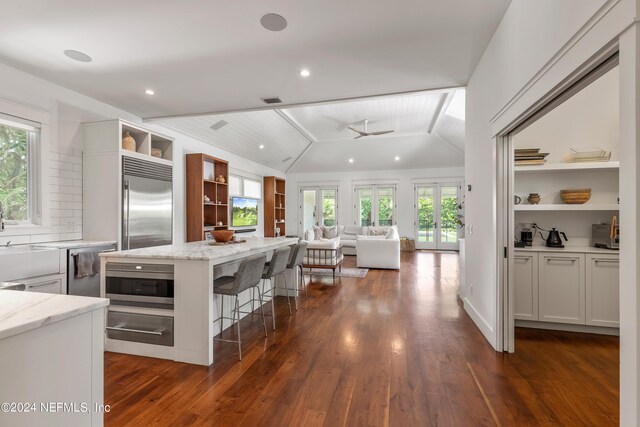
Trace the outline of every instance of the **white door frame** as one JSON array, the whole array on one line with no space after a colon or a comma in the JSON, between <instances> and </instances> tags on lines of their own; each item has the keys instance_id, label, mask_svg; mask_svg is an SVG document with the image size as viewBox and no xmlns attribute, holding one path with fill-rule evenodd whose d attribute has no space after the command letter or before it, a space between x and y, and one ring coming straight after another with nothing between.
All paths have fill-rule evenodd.
<instances>
[{"instance_id":1,"label":"white door frame","mask_svg":"<svg viewBox=\"0 0 640 427\"><path fill-rule=\"evenodd\" d=\"M298 195L299 215L299 222L298 226L299 230L299 235L303 236L305 231L304 228L304 202L303 193L306 191L314 191L316 200L314 218L315 216L315 225L323 225L319 222L322 218L322 203L323 199L322 194L323 190L328 190L335 191L336 196L335 198L336 202L335 207L335 221L334 225L338 226L339 204L339 189L337 185L306 185L299 187Z\"/></svg>"},{"instance_id":2,"label":"white door frame","mask_svg":"<svg viewBox=\"0 0 640 427\"><path fill-rule=\"evenodd\" d=\"M441 187L456 187L456 197L459 203L462 195L461 190L462 182L459 180L453 181L447 180L436 182L418 182L414 183L414 238L417 249L438 250L457 250L459 247L458 239L453 243L441 242ZM433 210L434 220L433 237L433 242L426 242L420 243L418 239L419 228L418 201L418 188L433 188L433 195L434 199Z\"/></svg>"},{"instance_id":3,"label":"white door frame","mask_svg":"<svg viewBox=\"0 0 640 427\"><path fill-rule=\"evenodd\" d=\"M397 188L397 184L393 183L386 184L382 183L374 183L370 184L357 184L353 186L354 202L354 222L356 225L360 225L360 215L358 190L365 189L371 189L372 191L371 226L379 226L378 207L379 195L378 191L381 189L391 188L393 193L392 220L393 225L397 225L397 197L398 193Z\"/></svg>"}]
</instances>

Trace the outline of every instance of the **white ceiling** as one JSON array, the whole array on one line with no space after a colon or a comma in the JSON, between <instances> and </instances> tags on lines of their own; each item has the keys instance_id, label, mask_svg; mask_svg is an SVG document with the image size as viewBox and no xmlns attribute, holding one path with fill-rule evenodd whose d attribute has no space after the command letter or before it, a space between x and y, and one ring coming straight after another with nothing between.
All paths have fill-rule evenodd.
<instances>
[{"instance_id":1,"label":"white ceiling","mask_svg":"<svg viewBox=\"0 0 640 427\"><path fill-rule=\"evenodd\" d=\"M308 172L398 169L464 166L464 89L436 91L282 109L190 117L162 119L153 122L199 139L249 159L285 172ZM362 129L364 118L369 120L368 131L395 130L391 134L354 139L358 135L346 127ZM222 120L228 124L216 131L210 127ZM459 110L454 100L461 100L463 110Z\"/></svg>"},{"instance_id":2,"label":"white ceiling","mask_svg":"<svg viewBox=\"0 0 640 427\"><path fill-rule=\"evenodd\" d=\"M284 0L248 0L235 2L147 0L128 1L33 0L3 2L0 17L0 61L119 107L144 118L205 112L239 111L264 106L260 98L280 95L285 105L439 88L464 86L511 0L472 1L468 0L430 1L425 0L381 1L359 0L327 0L301 3ZM288 27L283 32L270 32L259 26L260 16L270 12L282 14L288 19ZM92 63L74 62L61 53L66 49L80 50L94 58ZM304 66L311 70L311 77L303 78L297 74ZM148 87L157 92L153 97L143 94Z\"/></svg>"}]
</instances>

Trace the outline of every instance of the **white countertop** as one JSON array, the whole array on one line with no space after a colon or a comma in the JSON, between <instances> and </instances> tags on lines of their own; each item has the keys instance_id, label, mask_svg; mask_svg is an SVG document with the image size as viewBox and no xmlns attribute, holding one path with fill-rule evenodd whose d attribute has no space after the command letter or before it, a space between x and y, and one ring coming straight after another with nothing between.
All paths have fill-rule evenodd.
<instances>
[{"instance_id":1,"label":"white countertop","mask_svg":"<svg viewBox=\"0 0 640 427\"><path fill-rule=\"evenodd\" d=\"M257 253L268 250L279 246L297 244L298 238L277 237L273 238L247 237L245 243L231 244L220 246L211 245L207 242L193 242L153 247L103 253L99 256L111 258L133 258L166 259L195 260L209 261L214 260L221 260L245 253L253 252Z\"/></svg>"},{"instance_id":2,"label":"white countertop","mask_svg":"<svg viewBox=\"0 0 640 427\"><path fill-rule=\"evenodd\" d=\"M38 328L87 312L109 305L109 299L64 295L6 290L0 292L0 339L6 338Z\"/></svg>"},{"instance_id":3,"label":"white countertop","mask_svg":"<svg viewBox=\"0 0 640 427\"><path fill-rule=\"evenodd\" d=\"M523 248L519 247L515 247L514 249L517 253L518 251L527 252L558 252L581 253L589 253L604 254L619 255L619 250L614 250L585 246L566 246L563 248L552 248L544 246L532 246Z\"/></svg>"},{"instance_id":4,"label":"white countertop","mask_svg":"<svg viewBox=\"0 0 640 427\"><path fill-rule=\"evenodd\" d=\"M41 243L33 244L33 246L42 247L62 249L77 248L89 247L100 246L112 245L116 244L116 241L103 241L81 240L74 240L70 241L65 241L53 242Z\"/></svg>"}]
</instances>

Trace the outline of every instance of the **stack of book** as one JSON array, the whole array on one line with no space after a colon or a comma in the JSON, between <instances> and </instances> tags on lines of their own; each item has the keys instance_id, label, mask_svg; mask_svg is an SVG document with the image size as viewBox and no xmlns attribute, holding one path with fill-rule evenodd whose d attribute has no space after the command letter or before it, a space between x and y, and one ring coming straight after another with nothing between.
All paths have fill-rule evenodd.
<instances>
[{"instance_id":1,"label":"stack of book","mask_svg":"<svg viewBox=\"0 0 640 427\"><path fill-rule=\"evenodd\" d=\"M545 163L545 159L550 153L540 153L540 148L525 148L523 149L515 149L515 165L541 165Z\"/></svg>"},{"instance_id":2,"label":"stack of book","mask_svg":"<svg viewBox=\"0 0 640 427\"><path fill-rule=\"evenodd\" d=\"M569 155L565 156L564 160L569 163L580 162L605 162L611 160L611 152L602 149L598 147L582 147L578 148L571 148Z\"/></svg>"}]
</instances>

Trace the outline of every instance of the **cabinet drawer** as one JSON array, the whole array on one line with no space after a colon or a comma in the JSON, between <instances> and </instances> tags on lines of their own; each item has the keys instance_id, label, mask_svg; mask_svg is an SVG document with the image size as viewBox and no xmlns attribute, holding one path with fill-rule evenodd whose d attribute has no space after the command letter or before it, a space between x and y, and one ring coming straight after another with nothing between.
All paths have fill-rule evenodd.
<instances>
[{"instance_id":1,"label":"cabinet drawer","mask_svg":"<svg viewBox=\"0 0 640 427\"><path fill-rule=\"evenodd\" d=\"M63 276L59 275L55 275L53 276L48 276L20 281L26 285L25 291L32 292L46 293L59 294L63 294L62 290L63 288Z\"/></svg>"},{"instance_id":2,"label":"cabinet drawer","mask_svg":"<svg viewBox=\"0 0 640 427\"><path fill-rule=\"evenodd\" d=\"M109 311L107 317L107 334L108 338L113 339L159 345L170 346L174 346L173 321L173 317L148 315Z\"/></svg>"}]
</instances>

